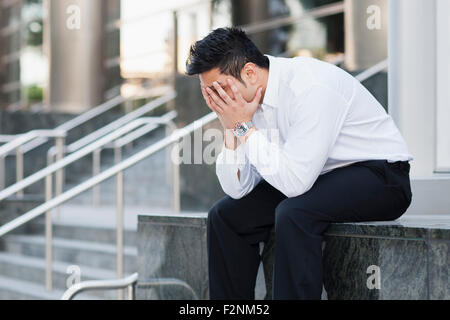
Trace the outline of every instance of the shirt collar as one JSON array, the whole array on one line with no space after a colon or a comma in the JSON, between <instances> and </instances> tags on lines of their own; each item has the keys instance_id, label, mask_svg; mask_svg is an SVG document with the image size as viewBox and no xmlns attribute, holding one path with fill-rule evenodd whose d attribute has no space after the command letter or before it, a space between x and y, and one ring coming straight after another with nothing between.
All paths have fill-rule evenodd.
<instances>
[{"instance_id":1,"label":"shirt collar","mask_svg":"<svg viewBox=\"0 0 450 320\"><path fill-rule=\"evenodd\" d=\"M263 102L263 104L274 108L278 107L278 102L279 80L279 67L278 63L277 58L266 54L265 56L269 58L270 65L269 66L269 70L268 81Z\"/></svg>"}]
</instances>

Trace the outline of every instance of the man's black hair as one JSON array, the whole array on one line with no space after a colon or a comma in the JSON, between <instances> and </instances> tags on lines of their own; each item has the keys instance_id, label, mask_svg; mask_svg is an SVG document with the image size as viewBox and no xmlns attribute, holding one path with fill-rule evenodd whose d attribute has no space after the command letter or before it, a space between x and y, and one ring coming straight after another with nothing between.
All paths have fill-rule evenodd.
<instances>
[{"instance_id":1,"label":"man's black hair","mask_svg":"<svg viewBox=\"0 0 450 320\"><path fill-rule=\"evenodd\" d=\"M246 63L250 62L262 68L269 69L269 59L261 53L254 43L249 39L245 32L238 28L219 28L214 30L203 39L198 41L191 46L189 56L186 62L186 75L194 75L209 71L217 67L222 74L230 75L242 82L241 72Z\"/></svg>"}]
</instances>

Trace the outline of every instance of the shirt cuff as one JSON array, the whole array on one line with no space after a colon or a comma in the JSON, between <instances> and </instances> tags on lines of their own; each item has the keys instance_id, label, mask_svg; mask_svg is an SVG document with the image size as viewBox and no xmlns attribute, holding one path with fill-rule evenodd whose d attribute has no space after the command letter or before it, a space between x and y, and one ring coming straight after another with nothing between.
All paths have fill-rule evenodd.
<instances>
[{"instance_id":1,"label":"shirt cuff","mask_svg":"<svg viewBox=\"0 0 450 320\"><path fill-rule=\"evenodd\" d=\"M222 162L224 164L235 165L241 170L244 168L246 160L245 157L245 151L241 143L236 149L237 150L227 149L224 143L222 150L223 155Z\"/></svg>"},{"instance_id":2,"label":"shirt cuff","mask_svg":"<svg viewBox=\"0 0 450 320\"><path fill-rule=\"evenodd\" d=\"M258 161L258 148L264 148L267 142L265 136L258 130L256 130L248 137L246 142L244 146L244 152L251 164L255 165Z\"/></svg>"}]
</instances>

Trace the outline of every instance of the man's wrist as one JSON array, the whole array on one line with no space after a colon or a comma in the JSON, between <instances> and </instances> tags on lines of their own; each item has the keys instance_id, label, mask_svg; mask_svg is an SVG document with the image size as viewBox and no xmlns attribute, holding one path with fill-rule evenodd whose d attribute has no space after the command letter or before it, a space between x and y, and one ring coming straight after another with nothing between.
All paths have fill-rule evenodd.
<instances>
[{"instance_id":1,"label":"man's wrist","mask_svg":"<svg viewBox=\"0 0 450 320\"><path fill-rule=\"evenodd\" d=\"M240 140L241 144L245 144L249 138L253 133L257 131L257 129L254 125L253 127L251 127L245 135L241 137L239 137L239 142Z\"/></svg>"},{"instance_id":2,"label":"man's wrist","mask_svg":"<svg viewBox=\"0 0 450 320\"><path fill-rule=\"evenodd\" d=\"M235 122L235 124L233 130L234 135L239 139L243 136L254 126L252 122L252 120L241 120L243 121L239 121Z\"/></svg>"},{"instance_id":3,"label":"man's wrist","mask_svg":"<svg viewBox=\"0 0 450 320\"><path fill-rule=\"evenodd\" d=\"M239 144L239 142L235 135L234 134L232 129L225 129L225 137L224 142L225 148L232 150L236 150Z\"/></svg>"}]
</instances>

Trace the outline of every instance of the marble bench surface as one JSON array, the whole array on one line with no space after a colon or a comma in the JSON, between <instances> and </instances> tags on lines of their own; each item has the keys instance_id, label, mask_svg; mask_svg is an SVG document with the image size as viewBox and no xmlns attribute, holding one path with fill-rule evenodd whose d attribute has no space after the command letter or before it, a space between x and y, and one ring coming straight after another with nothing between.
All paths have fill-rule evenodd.
<instances>
[{"instance_id":1,"label":"marble bench surface","mask_svg":"<svg viewBox=\"0 0 450 320\"><path fill-rule=\"evenodd\" d=\"M405 215L399 219L394 221L347 223L338 223L330 225L325 235L324 248L324 283L328 299L450 299L449 275L450 257L450 216L440 215L433 216ZM138 217L139 253L139 277L143 279L156 276L171 276L183 279L190 283L203 299L207 299L206 221L207 213L192 212L175 214L161 213L142 214ZM369 275L367 269L371 266L380 267L379 288L368 288L367 283ZM271 289L270 278L272 259L267 257L263 279L268 279L269 283L258 285L266 292ZM159 291L156 295L160 298L171 298L171 294ZM150 298L146 293L142 298Z\"/></svg>"}]
</instances>

